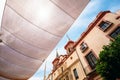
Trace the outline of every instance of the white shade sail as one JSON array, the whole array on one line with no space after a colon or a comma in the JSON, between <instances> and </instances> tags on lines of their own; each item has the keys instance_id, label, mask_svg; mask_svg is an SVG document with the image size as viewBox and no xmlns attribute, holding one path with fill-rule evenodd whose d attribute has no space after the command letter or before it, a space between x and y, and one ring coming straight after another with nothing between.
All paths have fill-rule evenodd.
<instances>
[{"instance_id":1,"label":"white shade sail","mask_svg":"<svg viewBox=\"0 0 120 80\"><path fill-rule=\"evenodd\" d=\"M90 0L7 0L2 20L2 35L0 35L0 39L2 39L2 41L0 44L0 79L5 79L3 78L10 79L19 79L23 80L27 79L33 75L43 62L43 61L50 53L66 32L70 27L77 17L78 17L89 1Z\"/></svg>"}]
</instances>

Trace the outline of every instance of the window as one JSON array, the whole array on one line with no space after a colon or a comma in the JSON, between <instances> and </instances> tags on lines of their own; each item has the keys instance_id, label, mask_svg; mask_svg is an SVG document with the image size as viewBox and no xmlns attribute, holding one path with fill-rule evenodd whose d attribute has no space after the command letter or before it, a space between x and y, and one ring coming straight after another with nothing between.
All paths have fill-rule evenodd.
<instances>
[{"instance_id":1,"label":"window","mask_svg":"<svg viewBox=\"0 0 120 80\"><path fill-rule=\"evenodd\" d=\"M66 77L66 80L69 80L68 74Z\"/></svg>"},{"instance_id":2,"label":"window","mask_svg":"<svg viewBox=\"0 0 120 80\"><path fill-rule=\"evenodd\" d=\"M83 42L80 46L80 50L83 52L88 48L87 44Z\"/></svg>"},{"instance_id":3,"label":"window","mask_svg":"<svg viewBox=\"0 0 120 80\"><path fill-rule=\"evenodd\" d=\"M67 50L68 55L69 54L74 51L74 48L73 47L69 47Z\"/></svg>"},{"instance_id":4,"label":"window","mask_svg":"<svg viewBox=\"0 0 120 80\"><path fill-rule=\"evenodd\" d=\"M87 60L92 70L93 69L94 69L96 65L96 60L97 60L95 56L94 57L92 50L86 57Z\"/></svg>"},{"instance_id":5,"label":"window","mask_svg":"<svg viewBox=\"0 0 120 80\"><path fill-rule=\"evenodd\" d=\"M110 34L111 37L115 39L120 33L120 26Z\"/></svg>"},{"instance_id":6,"label":"window","mask_svg":"<svg viewBox=\"0 0 120 80\"><path fill-rule=\"evenodd\" d=\"M108 29L113 23L112 23L108 21L103 21L98 25L100 28L101 29L104 31Z\"/></svg>"},{"instance_id":7,"label":"window","mask_svg":"<svg viewBox=\"0 0 120 80\"><path fill-rule=\"evenodd\" d=\"M71 51L70 47L69 49L68 47L68 53L72 52Z\"/></svg>"},{"instance_id":8,"label":"window","mask_svg":"<svg viewBox=\"0 0 120 80\"><path fill-rule=\"evenodd\" d=\"M63 72L63 67L61 67L61 72Z\"/></svg>"},{"instance_id":9,"label":"window","mask_svg":"<svg viewBox=\"0 0 120 80\"><path fill-rule=\"evenodd\" d=\"M74 75L76 80L79 78L76 68L73 70Z\"/></svg>"}]
</instances>

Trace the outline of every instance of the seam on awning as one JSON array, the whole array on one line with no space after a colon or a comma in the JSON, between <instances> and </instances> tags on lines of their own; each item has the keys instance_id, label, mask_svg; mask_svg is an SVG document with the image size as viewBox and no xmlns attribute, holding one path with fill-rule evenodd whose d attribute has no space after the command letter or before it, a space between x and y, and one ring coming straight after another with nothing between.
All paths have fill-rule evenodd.
<instances>
[{"instance_id":1,"label":"seam on awning","mask_svg":"<svg viewBox=\"0 0 120 80\"><path fill-rule=\"evenodd\" d=\"M26 68L16 64L14 64L10 62L2 57L0 57L0 61L1 59L10 65L13 65L20 68L30 71L34 72L34 70Z\"/></svg>"},{"instance_id":2,"label":"seam on awning","mask_svg":"<svg viewBox=\"0 0 120 80\"><path fill-rule=\"evenodd\" d=\"M38 47L38 46L33 45L28 42L23 40L24 39L21 39L12 33L7 29L5 27L1 27L4 29L9 33L15 37L16 38L22 41L27 44L32 46L38 49L47 50L49 49L47 49Z\"/></svg>"},{"instance_id":3,"label":"seam on awning","mask_svg":"<svg viewBox=\"0 0 120 80\"><path fill-rule=\"evenodd\" d=\"M21 17L25 20L33 25L39 29L43 30L43 31L55 36L61 38L62 36L54 34L55 33L50 32L45 29L44 29L33 23L24 17L20 14L8 4L5 6L8 6L10 8Z\"/></svg>"},{"instance_id":4,"label":"seam on awning","mask_svg":"<svg viewBox=\"0 0 120 80\"><path fill-rule=\"evenodd\" d=\"M75 20L76 19L67 12L59 6L54 2L51 0L49 1L54 4L56 6L66 14L71 17L71 18Z\"/></svg>"},{"instance_id":5,"label":"seam on awning","mask_svg":"<svg viewBox=\"0 0 120 80\"><path fill-rule=\"evenodd\" d=\"M18 51L15 49L11 47L5 42L3 41L4 46L5 45L14 51L22 55L31 59L37 60L41 62L42 62L44 61L39 59L26 55L23 53L19 51Z\"/></svg>"}]
</instances>

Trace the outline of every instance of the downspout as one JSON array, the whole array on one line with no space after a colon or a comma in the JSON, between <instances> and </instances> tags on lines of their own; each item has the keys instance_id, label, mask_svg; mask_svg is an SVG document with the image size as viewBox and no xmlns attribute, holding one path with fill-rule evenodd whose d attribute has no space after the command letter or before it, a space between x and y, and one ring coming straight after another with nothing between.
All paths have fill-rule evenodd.
<instances>
[{"instance_id":1,"label":"downspout","mask_svg":"<svg viewBox=\"0 0 120 80\"><path fill-rule=\"evenodd\" d=\"M85 70L81 60L77 51L75 47L75 50L78 57L82 68L86 77L87 77L87 74Z\"/></svg>"}]
</instances>

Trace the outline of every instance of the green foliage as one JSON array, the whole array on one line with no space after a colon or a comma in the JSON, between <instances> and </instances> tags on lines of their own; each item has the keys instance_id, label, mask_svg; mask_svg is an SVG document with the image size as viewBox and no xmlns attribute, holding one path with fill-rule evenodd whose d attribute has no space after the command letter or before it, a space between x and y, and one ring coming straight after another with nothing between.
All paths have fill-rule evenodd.
<instances>
[{"instance_id":1,"label":"green foliage","mask_svg":"<svg viewBox=\"0 0 120 80\"><path fill-rule=\"evenodd\" d=\"M101 75L104 79L105 80L116 80L116 78L120 78L120 36L117 37L117 38L108 45L103 47L103 50L100 52L98 61L97 62L96 69L97 73Z\"/></svg>"}]
</instances>

